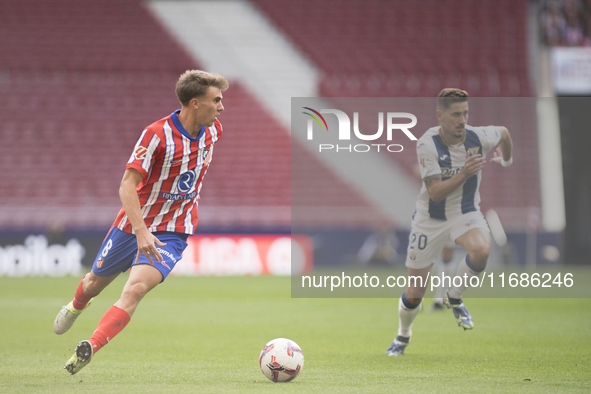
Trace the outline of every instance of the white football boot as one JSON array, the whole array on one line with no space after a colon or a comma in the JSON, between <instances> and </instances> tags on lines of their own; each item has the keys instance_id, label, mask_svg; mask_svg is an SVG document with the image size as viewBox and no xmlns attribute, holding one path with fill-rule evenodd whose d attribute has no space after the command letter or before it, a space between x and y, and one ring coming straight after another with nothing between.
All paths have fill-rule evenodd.
<instances>
[{"instance_id":1,"label":"white football boot","mask_svg":"<svg viewBox=\"0 0 591 394\"><path fill-rule=\"evenodd\" d=\"M65 333L71 328L75 321L82 312L89 307L93 299L91 299L83 310L76 310L73 306L71 301L68 305L63 306L59 313L57 315L54 322L53 329L56 334L60 335Z\"/></svg>"}]
</instances>

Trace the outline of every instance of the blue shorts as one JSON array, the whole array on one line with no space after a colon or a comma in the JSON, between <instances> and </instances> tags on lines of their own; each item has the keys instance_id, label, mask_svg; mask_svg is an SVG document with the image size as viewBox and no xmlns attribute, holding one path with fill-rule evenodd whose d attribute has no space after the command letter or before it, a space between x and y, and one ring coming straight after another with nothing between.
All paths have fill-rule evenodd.
<instances>
[{"instance_id":1,"label":"blue shorts","mask_svg":"<svg viewBox=\"0 0 591 394\"><path fill-rule=\"evenodd\" d=\"M132 265L146 264L150 264L159 270L162 274L164 280L172 270L177 262L181 260L183 251L187 246L186 240L189 234L184 234L172 232L157 232L153 233L160 241L166 244L164 247L156 246L162 257L163 261L152 264L144 254L141 255L136 263L135 261L138 249L137 244L136 235L124 232L113 226L103 242L92 267L92 272L98 276L105 277L113 275L120 272L126 272Z\"/></svg>"}]
</instances>

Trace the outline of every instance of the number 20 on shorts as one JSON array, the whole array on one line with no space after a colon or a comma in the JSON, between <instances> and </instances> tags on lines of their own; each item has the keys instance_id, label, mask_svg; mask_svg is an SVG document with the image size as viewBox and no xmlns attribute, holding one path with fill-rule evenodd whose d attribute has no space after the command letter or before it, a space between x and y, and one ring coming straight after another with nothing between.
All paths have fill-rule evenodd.
<instances>
[{"instance_id":1,"label":"number 20 on shorts","mask_svg":"<svg viewBox=\"0 0 591 394\"><path fill-rule=\"evenodd\" d=\"M410 250L415 249L415 243L418 245L416 245L419 250L423 250L426 248L427 244L427 236L423 234L420 234L417 238L417 234L413 233L412 233L410 237L410 244L409 248L412 249Z\"/></svg>"}]
</instances>

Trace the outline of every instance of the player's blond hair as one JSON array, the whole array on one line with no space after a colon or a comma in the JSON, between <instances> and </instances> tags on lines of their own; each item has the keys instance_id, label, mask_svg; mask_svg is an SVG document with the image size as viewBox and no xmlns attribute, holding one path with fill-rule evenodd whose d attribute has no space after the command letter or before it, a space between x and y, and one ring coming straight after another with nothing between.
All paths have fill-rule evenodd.
<instances>
[{"instance_id":1,"label":"player's blond hair","mask_svg":"<svg viewBox=\"0 0 591 394\"><path fill-rule=\"evenodd\" d=\"M438 94L437 103L437 109L442 111L448 109L451 105L455 103L468 101L469 96L467 92L463 90L455 88L445 88Z\"/></svg>"},{"instance_id":2,"label":"player's blond hair","mask_svg":"<svg viewBox=\"0 0 591 394\"><path fill-rule=\"evenodd\" d=\"M229 84L226 78L221 75L215 73L211 73L199 70L186 70L180 77L176 85L176 94L178 99L183 106L187 106L192 99L195 98L202 97L206 92L209 86L213 86L218 88L222 91L229 89Z\"/></svg>"}]
</instances>

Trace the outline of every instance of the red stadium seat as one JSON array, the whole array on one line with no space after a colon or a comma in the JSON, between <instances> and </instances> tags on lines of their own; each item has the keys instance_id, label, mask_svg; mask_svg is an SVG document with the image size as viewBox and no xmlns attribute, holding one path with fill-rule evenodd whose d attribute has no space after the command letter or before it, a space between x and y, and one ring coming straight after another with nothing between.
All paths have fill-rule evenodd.
<instances>
[{"instance_id":1,"label":"red stadium seat","mask_svg":"<svg viewBox=\"0 0 591 394\"><path fill-rule=\"evenodd\" d=\"M101 222L64 215L65 225L106 226L114 219L113 206L119 206L118 188L126 163L142 128L180 107L173 90L176 79L185 69L200 68L152 17L141 1L102 0L95 2L81 2L74 0L7 0L0 3L0 52L7 55L0 57L0 136L0 161L3 170L0 175L0 198L4 206L14 206L16 214L1 226L43 226L51 215L58 215L76 207L91 207L94 212L106 212ZM214 162L204 182L201 204L218 208L259 207L261 212L270 207L289 208L291 201L291 146L288 133L239 83L230 80L231 88L224 96L227 110L221 117L225 133L215 151ZM371 213L371 208L353 191L324 170L324 180L317 190L324 204L364 206ZM233 219L212 217L201 225L218 226L289 226L283 216L275 217L270 214ZM371 68L371 62L367 61L360 66L352 62L350 72ZM57 207L55 212L39 214L44 205ZM297 153L304 160L312 161L302 149ZM327 55L320 47L316 57L322 58ZM341 62L349 63L350 57L342 53ZM294 12L306 13L294 6Z\"/></svg>"}]
</instances>

